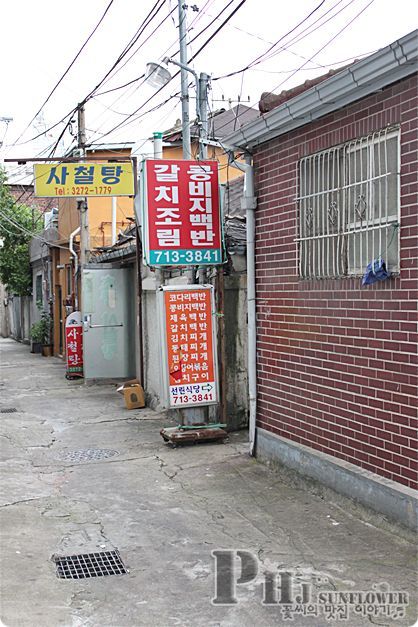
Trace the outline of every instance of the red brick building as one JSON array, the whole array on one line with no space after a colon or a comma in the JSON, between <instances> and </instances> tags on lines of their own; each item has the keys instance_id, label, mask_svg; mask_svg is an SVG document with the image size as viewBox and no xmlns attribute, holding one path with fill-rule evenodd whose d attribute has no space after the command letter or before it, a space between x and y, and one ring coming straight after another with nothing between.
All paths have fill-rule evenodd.
<instances>
[{"instance_id":1,"label":"red brick building","mask_svg":"<svg viewBox=\"0 0 418 627\"><path fill-rule=\"evenodd\" d=\"M279 96L263 95L259 105L264 115L225 139L226 144L247 149L253 156L256 197L257 411L257 455L285 463L367 503L368 488L360 485L360 479L374 482L374 494L388 489L390 505L375 502L374 506L396 517L398 505L393 499L394 490L401 492L403 501L408 501L417 485L417 311L418 282L417 255L418 240L417 117L417 32L338 72ZM390 277L370 284L361 285L368 263L384 259ZM368 276L376 279L377 262Z\"/></svg>"}]
</instances>

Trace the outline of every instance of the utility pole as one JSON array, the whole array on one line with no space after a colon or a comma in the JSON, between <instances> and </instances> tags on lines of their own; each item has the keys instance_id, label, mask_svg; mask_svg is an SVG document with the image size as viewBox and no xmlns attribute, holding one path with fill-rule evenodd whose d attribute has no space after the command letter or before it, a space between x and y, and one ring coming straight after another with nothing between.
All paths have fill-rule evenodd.
<instances>
[{"instance_id":1,"label":"utility pole","mask_svg":"<svg viewBox=\"0 0 418 627\"><path fill-rule=\"evenodd\" d=\"M199 158L202 160L206 160L208 156L207 151L207 145L204 140L208 139L209 124L208 117L208 96L209 82L210 78L208 74L202 72L199 77L197 98L199 99L200 127L199 142Z\"/></svg>"},{"instance_id":2,"label":"utility pole","mask_svg":"<svg viewBox=\"0 0 418 627\"><path fill-rule=\"evenodd\" d=\"M78 207L80 211L80 261L81 271L86 264L89 247L88 213L87 198L85 197L78 201ZM85 113L84 104L78 104L78 147L80 150L82 160L85 159L86 153L86 148Z\"/></svg>"},{"instance_id":3,"label":"utility pole","mask_svg":"<svg viewBox=\"0 0 418 627\"><path fill-rule=\"evenodd\" d=\"M182 116L182 137L183 159L188 160L192 158L191 151L190 126L189 111L188 73L185 67L181 67L181 94ZM187 66L187 39L186 6L183 2L183 0L178 0L179 32L180 58L180 62L183 66Z\"/></svg>"}]
</instances>

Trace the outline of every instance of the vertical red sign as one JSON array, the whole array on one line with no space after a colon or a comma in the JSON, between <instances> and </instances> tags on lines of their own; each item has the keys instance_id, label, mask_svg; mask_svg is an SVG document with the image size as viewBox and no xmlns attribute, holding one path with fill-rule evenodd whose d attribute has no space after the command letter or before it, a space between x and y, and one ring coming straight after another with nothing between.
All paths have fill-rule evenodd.
<instances>
[{"instance_id":1,"label":"vertical red sign","mask_svg":"<svg viewBox=\"0 0 418 627\"><path fill-rule=\"evenodd\" d=\"M173 407L211 404L217 402L216 357L216 347L214 343L213 318L213 290L209 287L193 287L187 288L183 286L176 288L169 287L164 289L164 303L165 343L167 360L165 365L167 369L169 393L169 406Z\"/></svg>"},{"instance_id":2,"label":"vertical red sign","mask_svg":"<svg viewBox=\"0 0 418 627\"><path fill-rule=\"evenodd\" d=\"M74 312L67 317L65 329L66 350L67 372L67 376L71 377L72 376L83 376L83 331L81 321L81 316L80 312Z\"/></svg>"},{"instance_id":3,"label":"vertical red sign","mask_svg":"<svg viewBox=\"0 0 418 627\"><path fill-rule=\"evenodd\" d=\"M143 166L143 198L144 250L146 263L152 266L175 265L213 265L222 263L222 241L218 171L218 163L214 161L160 160L146 160Z\"/></svg>"}]
</instances>

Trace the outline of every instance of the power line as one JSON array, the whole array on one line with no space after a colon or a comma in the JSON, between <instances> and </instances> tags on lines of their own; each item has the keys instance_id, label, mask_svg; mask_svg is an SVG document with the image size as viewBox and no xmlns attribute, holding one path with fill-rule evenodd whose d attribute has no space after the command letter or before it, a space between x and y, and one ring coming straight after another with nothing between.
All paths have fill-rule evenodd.
<instances>
[{"instance_id":1,"label":"power line","mask_svg":"<svg viewBox=\"0 0 418 627\"><path fill-rule=\"evenodd\" d=\"M4 212L0 210L0 215L10 223L16 228L26 235L39 240L44 243L64 250L68 250L68 248L47 240L41 236L29 230L15 222L8 216ZM17 203L12 203L15 205Z\"/></svg>"},{"instance_id":2,"label":"power line","mask_svg":"<svg viewBox=\"0 0 418 627\"><path fill-rule=\"evenodd\" d=\"M147 38L143 40L140 44L125 61L122 65L121 64L113 74L112 78L126 66L126 65L138 52L149 40L161 27L164 23L172 14L176 10L173 8L159 23L154 29L148 36ZM109 77L104 83L104 84L110 80L111 80Z\"/></svg>"},{"instance_id":3,"label":"power line","mask_svg":"<svg viewBox=\"0 0 418 627\"><path fill-rule=\"evenodd\" d=\"M319 54L360 16L375 0L370 0L370 2L349 21L330 39L318 50L310 57L298 68L289 76L283 81L274 87L273 87L271 91L274 91L280 88L285 83L301 70ZM218 131L222 129L227 124L224 124L217 129ZM236 116L240 117L244 112ZM254 103L252 106L258 103ZM352 2L356 0L351 0Z\"/></svg>"},{"instance_id":4,"label":"power line","mask_svg":"<svg viewBox=\"0 0 418 627\"><path fill-rule=\"evenodd\" d=\"M345 63L368 56L377 51L375 50L364 53L359 53L351 57L329 63L321 66L322 70L331 67L331 68L343 63ZM268 70L249 68L248 71L259 72L270 74L289 74L296 71L312 71L313 68L304 68L300 67L284 70Z\"/></svg>"},{"instance_id":5,"label":"power line","mask_svg":"<svg viewBox=\"0 0 418 627\"><path fill-rule=\"evenodd\" d=\"M88 43L103 21L110 8L114 1L115 0L110 0L110 1L100 19L83 44L71 62L46 98L41 106L37 112L21 134L14 143L15 144L19 141L26 131L31 125L50 99L53 94L61 83L70 70L77 60Z\"/></svg>"},{"instance_id":6,"label":"power line","mask_svg":"<svg viewBox=\"0 0 418 627\"><path fill-rule=\"evenodd\" d=\"M274 90L278 89L298 72L308 63L319 54L331 43L345 30L375 1L376 0L370 0L370 2L365 6L349 21L330 39L316 52L303 64L298 68L288 77L273 89Z\"/></svg>"},{"instance_id":7,"label":"power line","mask_svg":"<svg viewBox=\"0 0 418 627\"><path fill-rule=\"evenodd\" d=\"M245 3L247 0L242 0L227 17L222 23L211 35L197 51L188 61L190 64L200 53L214 38ZM134 111L128 116L126 120L121 122L106 133L101 136L101 138L105 137L123 126L125 126L129 119L132 119L135 114L139 111L162 91L171 80L178 76L180 72L178 70L171 78L166 85L162 86L141 105ZM172 98L171 96L166 102Z\"/></svg>"},{"instance_id":8,"label":"power line","mask_svg":"<svg viewBox=\"0 0 418 627\"><path fill-rule=\"evenodd\" d=\"M306 16L297 24L283 35L274 43L262 54L257 57L243 68L239 70L234 71L222 76L216 77L212 79L214 81L230 77L245 71L251 67L258 62L267 54L278 45L281 41L287 37L296 30L312 16L324 4L325 0L321 0L321 2Z\"/></svg>"},{"instance_id":9,"label":"power line","mask_svg":"<svg viewBox=\"0 0 418 627\"><path fill-rule=\"evenodd\" d=\"M158 13L162 8L166 0L157 0L136 32L117 59L99 82L83 100L83 104L88 101L106 80L113 71L128 53L130 51L151 21L155 18Z\"/></svg>"},{"instance_id":10,"label":"power line","mask_svg":"<svg viewBox=\"0 0 418 627\"><path fill-rule=\"evenodd\" d=\"M83 104L89 100L100 87L133 46L151 21L152 21L161 9L164 4L165 0L157 0L143 21L130 41L125 47L111 67L104 76L82 101ZM18 145L23 145L31 142L53 129L73 115L77 108L76 106L60 120L42 132L29 139L24 142L17 143L21 136L9 146L9 148Z\"/></svg>"},{"instance_id":11,"label":"power line","mask_svg":"<svg viewBox=\"0 0 418 627\"><path fill-rule=\"evenodd\" d=\"M341 4L342 0L339 0L336 4L327 11L311 24L302 31L293 37L286 45L295 45L316 31L321 28L327 23L333 19L347 8L357 0L349 0L349 2L325 20L313 28L312 27L320 21L340 4ZM266 61L271 59L281 52L283 48L279 48L279 50L271 53L271 54L267 56L262 60Z\"/></svg>"},{"instance_id":12,"label":"power line","mask_svg":"<svg viewBox=\"0 0 418 627\"><path fill-rule=\"evenodd\" d=\"M214 38L230 20L241 7L245 4L246 0L242 0L239 4L227 17L222 23L212 34L209 38L197 51L188 61L190 64L200 53Z\"/></svg>"}]
</instances>

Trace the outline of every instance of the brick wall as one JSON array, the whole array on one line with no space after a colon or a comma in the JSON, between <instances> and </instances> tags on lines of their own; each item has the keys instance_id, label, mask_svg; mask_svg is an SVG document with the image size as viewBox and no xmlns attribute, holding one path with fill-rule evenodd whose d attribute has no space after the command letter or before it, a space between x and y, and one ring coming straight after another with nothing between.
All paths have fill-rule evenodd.
<instances>
[{"instance_id":1,"label":"brick wall","mask_svg":"<svg viewBox=\"0 0 418 627\"><path fill-rule=\"evenodd\" d=\"M417 79L415 75L319 120L258 147L254 155L258 207L256 213L256 259L258 344L258 426L284 437L345 460L400 483L413 487L417 487L417 298L418 294L417 245L417 147ZM297 208L297 164L301 157L364 135L394 123L401 123L401 276L363 288L359 278L304 280L298 279L296 266Z\"/></svg>"},{"instance_id":2,"label":"brick wall","mask_svg":"<svg viewBox=\"0 0 418 627\"><path fill-rule=\"evenodd\" d=\"M34 194L34 185L28 185L8 184L9 189L16 202L26 205L30 207L35 207L42 213L49 211L54 207L57 207L57 199L53 198L36 197Z\"/></svg>"}]
</instances>

